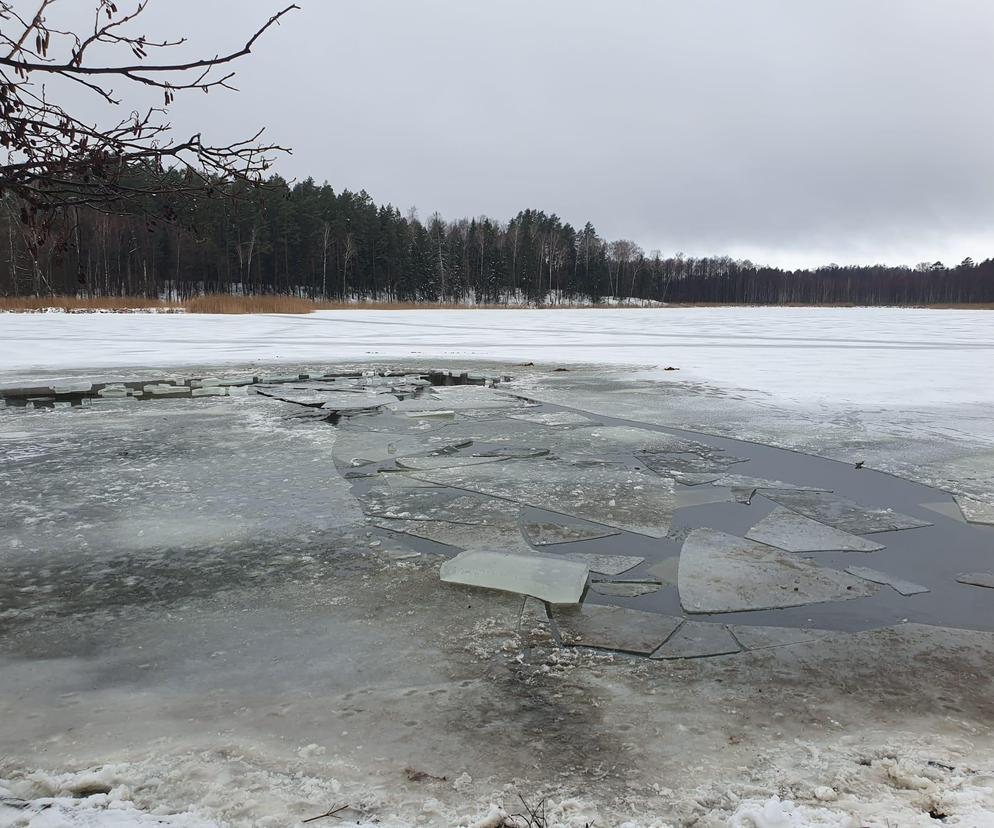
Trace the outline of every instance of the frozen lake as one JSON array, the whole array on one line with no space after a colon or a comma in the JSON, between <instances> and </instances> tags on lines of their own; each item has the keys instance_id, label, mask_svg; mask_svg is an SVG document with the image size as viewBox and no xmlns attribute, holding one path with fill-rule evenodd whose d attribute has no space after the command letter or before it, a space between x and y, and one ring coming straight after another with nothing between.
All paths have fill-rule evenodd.
<instances>
[{"instance_id":1,"label":"frozen lake","mask_svg":"<svg viewBox=\"0 0 994 828\"><path fill-rule=\"evenodd\" d=\"M381 362L406 358L606 365L680 368L679 379L706 382L724 388L741 389L779 404L890 405L938 406L994 403L994 382L989 381L994 363L994 313L987 311L878 308L677 308L661 309L326 311L300 316L238 316L123 314L0 314L0 378L39 371L87 368L328 362Z\"/></svg>"},{"instance_id":2,"label":"frozen lake","mask_svg":"<svg viewBox=\"0 0 994 828\"><path fill-rule=\"evenodd\" d=\"M0 825L285 826L342 806L348 822L386 826L485 826L490 802L514 811L547 797L551 825L823 826L952 824L982 826L994 812L991 695L994 589L976 585L992 570L994 449L988 402L991 332L984 312L697 309L683 311L361 312L278 317L0 316L6 386L66 383L59 389L26 388L0 415L0 723ZM526 557L539 574L490 570L521 595L440 580L460 552L492 552ZM587 569L581 607L546 606L529 596L546 589L541 560ZM496 387L431 385L427 366L502 378ZM173 383L210 374L230 379L197 391ZM350 366L395 368L395 377L346 376ZM463 583L479 577L479 562L448 569Z\"/></svg>"}]
</instances>

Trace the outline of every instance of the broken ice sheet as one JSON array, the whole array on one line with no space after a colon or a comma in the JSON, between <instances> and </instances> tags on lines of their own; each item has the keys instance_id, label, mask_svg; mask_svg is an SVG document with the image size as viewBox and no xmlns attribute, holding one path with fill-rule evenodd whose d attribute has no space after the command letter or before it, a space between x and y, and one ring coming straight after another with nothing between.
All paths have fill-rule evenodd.
<instances>
[{"instance_id":1,"label":"broken ice sheet","mask_svg":"<svg viewBox=\"0 0 994 828\"><path fill-rule=\"evenodd\" d=\"M812 642L824 637L826 633L822 631L803 628L743 625L734 625L727 627L742 647L748 650L761 650Z\"/></svg>"},{"instance_id":2,"label":"broken ice sheet","mask_svg":"<svg viewBox=\"0 0 994 828\"><path fill-rule=\"evenodd\" d=\"M930 526L931 523L887 509L867 507L830 493L771 489L759 489L761 494L777 503L816 521L854 534L865 534Z\"/></svg>"},{"instance_id":3,"label":"broken ice sheet","mask_svg":"<svg viewBox=\"0 0 994 828\"><path fill-rule=\"evenodd\" d=\"M440 450L445 446L440 440L430 444L426 436L410 434L395 436L374 432L338 429L332 451L335 460L348 465L362 465L410 455L421 454Z\"/></svg>"},{"instance_id":4,"label":"broken ice sheet","mask_svg":"<svg viewBox=\"0 0 994 828\"><path fill-rule=\"evenodd\" d=\"M688 535L681 552L678 581L681 604L687 612L702 613L736 612L770 609L863 597L875 591L869 584L844 573L821 567L778 550L712 529L696 529Z\"/></svg>"},{"instance_id":5,"label":"broken ice sheet","mask_svg":"<svg viewBox=\"0 0 994 828\"><path fill-rule=\"evenodd\" d=\"M637 566L645 560L641 557L633 556L603 555L583 553L565 553L562 557L587 565L591 572L612 576L619 575Z\"/></svg>"},{"instance_id":6,"label":"broken ice sheet","mask_svg":"<svg viewBox=\"0 0 994 828\"><path fill-rule=\"evenodd\" d=\"M578 608L556 610L553 615L562 635L564 645L583 646L647 655L659 648L681 624L681 618L617 607L600 606L588 604Z\"/></svg>"},{"instance_id":7,"label":"broken ice sheet","mask_svg":"<svg viewBox=\"0 0 994 828\"><path fill-rule=\"evenodd\" d=\"M482 457L452 454L441 454L426 456L401 458L396 461L398 467L407 470L429 470L443 468L451 468L484 464L494 462L498 462L504 458L497 457Z\"/></svg>"},{"instance_id":8,"label":"broken ice sheet","mask_svg":"<svg viewBox=\"0 0 994 828\"><path fill-rule=\"evenodd\" d=\"M637 459L653 471L664 476L674 476L678 474L710 474L718 472L729 466L747 461L748 459L725 454L709 447L702 446L696 450L680 451L644 451L638 453Z\"/></svg>"},{"instance_id":9,"label":"broken ice sheet","mask_svg":"<svg viewBox=\"0 0 994 828\"><path fill-rule=\"evenodd\" d=\"M676 491L676 508L680 509L731 501L733 497L732 490L725 488L703 487L705 488L684 488Z\"/></svg>"},{"instance_id":10,"label":"broken ice sheet","mask_svg":"<svg viewBox=\"0 0 994 828\"><path fill-rule=\"evenodd\" d=\"M474 491L633 532L659 538L666 535L674 507L673 481L623 468L603 466L582 466L551 460L509 460L505 463L414 473L416 477L434 483Z\"/></svg>"},{"instance_id":11,"label":"broken ice sheet","mask_svg":"<svg viewBox=\"0 0 994 828\"><path fill-rule=\"evenodd\" d=\"M418 520L379 518L374 519L375 525L380 528L432 541L463 550L497 549L517 554L534 556L538 554L526 542L519 530L516 517L504 520L490 521L484 525L448 522L440 520Z\"/></svg>"},{"instance_id":12,"label":"broken ice sheet","mask_svg":"<svg viewBox=\"0 0 994 828\"><path fill-rule=\"evenodd\" d=\"M594 425L595 421L588 417L577 413L564 411L556 412L524 412L507 415L513 419L529 422L551 427L582 425Z\"/></svg>"},{"instance_id":13,"label":"broken ice sheet","mask_svg":"<svg viewBox=\"0 0 994 828\"><path fill-rule=\"evenodd\" d=\"M656 580L643 579L622 581L618 580L599 580L591 579L590 588L595 593L606 596L633 598L657 592L662 588L662 583Z\"/></svg>"},{"instance_id":14,"label":"broken ice sheet","mask_svg":"<svg viewBox=\"0 0 994 828\"><path fill-rule=\"evenodd\" d=\"M965 573L960 575L955 579L962 584L994 589L994 573L974 572L976 573Z\"/></svg>"},{"instance_id":15,"label":"broken ice sheet","mask_svg":"<svg viewBox=\"0 0 994 828\"><path fill-rule=\"evenodd\" d=\"M724 625L686 620L673 635L658 649L652 653L650 657L657 660L708 657L738 653L742 648Z\"/></svg>"},{"instance_id":16,"label":"broken ice sheet","mask_svg":"<svg viewBox=\"0 0 994 828\"><path fill-rule=\"evenodd\" d=\"M578 524L561 524L549 522L530 522L525 525L525 532L531 542L538 546L551 545L604 538L621 534L617 531L604 527L589 526Z\"/></svg>"},{"instance_id":17,"label":"broken ice sheet","mask_svg":"<svg viewBox=\"0 0 994 828\"><path fill-rule=\"evenodd\" d=\"M902 595L908 596L930 592L928 588L883 572L868 567L850 566L845 571L850 574L868 581L879 584L889 586Z\"/></svg>"},{"instance_id":18,"label":"broken ice sheet","mask_svg":"<svg viewBox=\"0 0 994 828\"><path fill-rule=\"evenodd\" d=\"M922 507L961 523L967 523L959 506L953 501L944 501L946 502L922 503Z\"/></svg>"},{"instance_id":19,"label":"broken ice sheet","mask_svg":"<svg viewBox=\"0 0 994 828\"><path fill-rule=\"evenodd\" d=\"M827 492L832 490L815 487L805 486L788 482L737 474L723 474L714 481L714 485L756 489L783 489L796 491Z\"/></svg>"},{"instance_id":20,"label":"broken ice sheet","mask_svg":"<svg viewBox=\"0 0 994 828\"><path fill-rule=\"evenodd\" d=\"M676 585L678 583L679 563L679 556L665 559L655 564L648 569L648 574L665 585L668 584Z\"/></svg>"},{"instance_id":21,"label":"broken ice sheet","mask_svg":"<svg viewBox=\"0 0 994 828\"><path fill-rule=\"evenodd\" d=\"M482 497L449 489L427 488L392 488L388 489L371 489L359 497L363 511L377 519L376 524L380 527L463 549L499 549L527 555L535 554L523 537L519 527L519 507L515 504L493 498Z\"/></svg>"},{"instance_id":22,"label":"broken ice sheet","mask_svg":"<svg viewBox=\"0 0 994 828\"><path fill-rule=\"evenodd\" d=\"M961 511L966 521L972 523L986 525L994 525L994 504L984 502L962 496L956 495L954 498Z\"/></svg>"},{"instance_id":23,"label":"broken ice sheet","mask_svg":"<svg viewBox=\"0 0 994 828\"><path fill-rule=\"evenodd\" d=\"M425 394L400 401L392 402L389 407L391 411L404 412L442 410L455 410L512 409L525 406L522 401L495 390L482 386L454 386L434 388L430 394Z\"/></svg>"},{"instance_id":24,"label":"broken ice sheet","mask_svg":"<svg viewBox=\"0 0 994 828\"><path fill-rule=\"evenodd\" d=\"M555 557L517 555L504 552L476 550L463 552L442 564L439 577L445 582L492 589L528 595L551 604L578 604L586 583L588 571L585 565Z\"/></svg>"},{"instance_id":25,"label":"broken ice sheet","mask_svg":"<svg viewBox=\"0 0 994 828\"><path fill-rule=\"evenodd\" d=\"M746 538L790 552L845 551L874 552L885 548L884 546L836 528L823 524L783 507L779 506L746 533Z\"/></svg>"}]
</instances>

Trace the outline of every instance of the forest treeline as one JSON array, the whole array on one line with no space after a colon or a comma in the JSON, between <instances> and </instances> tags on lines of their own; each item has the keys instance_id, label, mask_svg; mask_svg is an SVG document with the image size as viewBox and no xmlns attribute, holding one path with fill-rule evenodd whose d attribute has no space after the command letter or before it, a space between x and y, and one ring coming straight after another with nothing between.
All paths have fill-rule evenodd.
<instances>
[{"instance_id":1,"label":"forest treeline","mask_svg":"<svg viewBox=\"0 0 994 828\"><path fill-rule=\"evenodd\" d=\"M11 195L0 201L0 296L60 294L186 298L205 293L285 294L318 299L493 303L600 300L605 297L683 303L920 305L994 302L994 259L948 266L938 262L909 267L875 265L786 270L720 256L697 258L646 252L631 240L604 240L589 222L578 229L553 214L528 209L503 222L484 217L446 221L436 214L425 218L377 203L365 192L340 191L308 180L291 185L276 176L264 186L225 194L192 191L187 181L173 192L115 211L73 206L58 211L41 237Z\"/></svg>"}]
</instances>

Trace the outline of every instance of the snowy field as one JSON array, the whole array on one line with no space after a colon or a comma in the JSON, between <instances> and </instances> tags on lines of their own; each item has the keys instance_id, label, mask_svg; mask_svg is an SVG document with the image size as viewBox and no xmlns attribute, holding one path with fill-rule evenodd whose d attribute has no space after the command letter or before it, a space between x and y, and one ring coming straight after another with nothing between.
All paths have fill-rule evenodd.
<instances>
[{"instance_id":1,"label":"snowy field","mask_svg":"<svg viewBox=\"0 0 994 828\"><path fill-rule=\"evenodd\" d=\"M729 389L740 389L782 405L796 404L953 406L994 403L994 312L876 308L838 309L796 308L690 308L686 309L564 310L519 310L329 311L297 316L0 314L0 381L34 372L102 368L327 362L380 362L409 358L619 366L678 367L681 373L646 375L702 382Z\"/></svg>"}]
</instances>

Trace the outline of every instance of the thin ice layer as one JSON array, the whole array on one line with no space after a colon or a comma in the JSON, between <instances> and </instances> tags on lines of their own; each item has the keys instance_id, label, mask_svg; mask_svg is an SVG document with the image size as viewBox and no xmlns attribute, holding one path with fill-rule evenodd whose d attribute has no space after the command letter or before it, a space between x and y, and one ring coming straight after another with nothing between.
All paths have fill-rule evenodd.
<instances>
[{"instance_id":1,"label":"thin ice layer","mask_svg":"<svg viewBox=\"0 0 994 828\"><path fill-rule=\"evenodd\" d=\"M970 498L956 495L954 499L962 512L963 516L967 522L985 525L994 525L994 504L980 501Z\"/></svg>"},{"instance_id":2,"label":"thin ice layer","mask_svg":"<svg viewBox=\"0 0 994 828\"><path fill-rule=\"evenodd\" d=\"M637 566L645 560L641 557L635 556L601 555L586 553L566 553L562 557L587 565L591 572L612 576L617 576Z\"/></svg>"},{"instance_id":3,"label":"thin ice layer","mask_svg":"<svg viewBox=\"0 0 994 828\"><path fill-rule=\"evenodd\" d=\"M579 524L561 524L549 522L530 522L525 525L525 532L532 543L539 546L552 545L597 539L618 535L619 532L603 527L590 526Z\"/></svg>"},{"instance_id":4,"label":"thin ice layer","mask_svg":"<svg viewBox=\"0 0 994 828\"><path fill-rule=\"evenodd\" d=\"M564 645L585 646L646 655L658 649L682 623L681 618L617 607L588 605L573 609L555 611L554 618L562 635Z\"/></svg>"},{"instance_id":5,"label":"thin ice layer","mask_svg":"<svg viewBox=\"0 0 994 828\"><path fill-rule=\"evenodd\" d=\"M503 463L460 469L446 469L414 474L421 479L441 485L451 486L502 498L657 538L665 537L675 504L672 481L613 466L586 466L548 460L510 461Z\"/></svg>"},{"instance_id":6,"label":"thin ice layer","mask_svg":"<svg viewBox=\"0 0 994 828\"><path fill-rule=\"evenodd\" d=\"M440 569L441 581L529 595L551 604L577 604L586 584L588 570L585 565L555 557L526 556L494 551L466 551L443 563Z\"/></svg>"},{"instance_id":7,"label":"thin ice layer","mask_svg":"<svg viewBox=\"0 0 994 828\"><path fill-rule=\"evenodd\" d=\"M742 648L724 625L686 620L675 633L657 650L651 654L651 658L659 660L687 658L699 658L738 653Z\"/></svg>"},{"instance_id":8,"label":"thin ice layer","mask_svg":"<svg viewBox=\"0 0 994 828\"><path fill-rule=\"evenodd\" d=\"M867 567L851 566L846 568L846 572L859 578L878 584L889 586L902 595L908 596L930 592L928 588L883 572Z\"/></svg>"},{"instance_id":9,"label":"thin ice layer","mask_svg":"<svg viewBox=\"0 0 994 828\"><path fill-rule=\"evenodd\" d=\"M831 493L772 489L759 489L760 493L777 503L816 521L852 533L861 534L917 528L933 525L926 521L896 512L890 509L867 507Z\"/></svg>"},{"instance_id":10,"label":"thin ice layer","mask_svg":"<svg viewBox=\"0 0 994 828\"><path fill-rule=\"evenodd\" d=\"M682 606L687 612L698 613L736 612L780 608L861 597L871 594L874 590L869 584L844 573L824 568L792 556L787 553L712 529L697 529L689 534L684 544L680 559L678 584Z\"/></svg>"},{"instance_id":11,"label":"thin ice layer","mask_svg":"<svg viewBox=\"0 0 994 828\"><path fill-rule=\"evenodd\" d=\"M662 588L662 583L656 580L641 579L628 581L608 580L591 580L590 587L591 591L601 595L617 597L634 598L657 592Z\"/></svg>"},{"instance_id":12,"label":"thin ice layer","mask_svg":"<svg viewBox=\"0 0 994 828\"><path fill-rule=\"evenodd\" d=\"M746 534L746 538L790 552L845 551L874 552L885 548L885 546L811 519L781 506L777 508L749 530Z\"/></svg>"}]
</instances>

